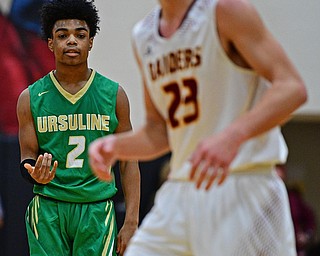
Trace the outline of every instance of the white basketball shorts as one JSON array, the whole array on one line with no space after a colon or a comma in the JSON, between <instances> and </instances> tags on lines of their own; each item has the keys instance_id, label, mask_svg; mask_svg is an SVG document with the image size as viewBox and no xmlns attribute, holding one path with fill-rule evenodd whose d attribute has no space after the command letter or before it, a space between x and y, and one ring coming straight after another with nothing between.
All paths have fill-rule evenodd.
<instances>
[{"instance_id":1,"label":"white basketball shorts","mask_svg":"<svg viewBox=\"0 0 320 256\"><path fill-rule=\"evenodd\" d=\"M154 206L145 218L129 244L125 256L172 256L176 255L183 256L296 256L294 232L286 188L283 182L273 170L265 172L231 174L221 186L214 185L208 192L203 189L198 190L193 182L166 181L157 193Z\"/></svg>"}]
</instances>

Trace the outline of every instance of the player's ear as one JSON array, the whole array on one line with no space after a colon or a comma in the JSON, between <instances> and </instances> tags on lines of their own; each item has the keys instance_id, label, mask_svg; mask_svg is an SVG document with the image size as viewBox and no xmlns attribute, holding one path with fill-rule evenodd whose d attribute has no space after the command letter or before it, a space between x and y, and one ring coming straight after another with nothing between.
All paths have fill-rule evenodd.
<instances>
[{"instance_id":1,"label":"player's ear","mask_svg":"<svg viewBox=\"0 0 320 256\"><path fill-rule=\"evenodd\" d=\"M93 41L94 37L91 37L89 40L89 51L92 49L93 45Z\"/></svg>"},{"instance_id":2,"label":"player's ear","mask_svg":"<svg viewBox=\"0 0 320 256\"><path fill-rule=\"evenodd\" d=\"M48 46L49 50L53 52L53 40L50 38L48 38Z\"/></svg>"}]
</instances>

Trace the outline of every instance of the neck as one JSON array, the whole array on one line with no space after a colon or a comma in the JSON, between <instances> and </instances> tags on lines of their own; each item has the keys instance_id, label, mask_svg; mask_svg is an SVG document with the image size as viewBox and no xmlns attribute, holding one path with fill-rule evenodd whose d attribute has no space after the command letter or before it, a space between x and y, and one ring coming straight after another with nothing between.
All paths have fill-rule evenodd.
<instances>
[{"instance_id":1,"label":"neck","mask_svg":"<svg viewBox=\"0 0 320 256\"><path fill-rule=\"evenodd\" d=\"M89 69L87 65L75 66L65 66L61 67L57 64L54 74L58 81L63 84L75 84L75 85L84 81L87 81L89 78L91 73L91 69Z\"/></svg>"},{"instance_id":2,"label":"neck","mask_svg":"<svg viewBox=\"0 0 320 256\"><path fill-rule=\"evenodd\" d=\"M161 9L161 13L159 27L159 32L162 36L167 38L174 34L174 33L181 25L186 16L186 15L190 8L196 0L160 0Z\"/></svg>"},{"instance_id":3,"label":"neck","mask_svg":"<svg viewBox=\"0 0 320 256\"><path fill-rule=\"evenodd\" d=\"M91 74L91 69L85 68L80 69L73 66L72 66L67 69L66 68L62 69L57 68L54 74L57 80L64 90L65 90L71 94L75 94L80 91L87 82Z\"/></svg>"}]
</instances>

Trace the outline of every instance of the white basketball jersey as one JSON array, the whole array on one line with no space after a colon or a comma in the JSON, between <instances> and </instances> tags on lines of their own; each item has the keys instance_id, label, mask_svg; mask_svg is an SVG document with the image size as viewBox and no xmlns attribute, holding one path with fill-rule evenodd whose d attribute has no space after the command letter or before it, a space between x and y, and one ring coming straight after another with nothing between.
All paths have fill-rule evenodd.
<instances>
[{"instance_id":1,"label":"white basketball jersey","mask_svg":"<svg viewBox=\"0 0 320 256\"><path fill-rule=\"evenodd\" d=\"M160 7L158 6L134 27L133 34L133 40L142 63L143 70L149 92L154 103L159 112L167 122L169 141L172 152L170 179L188 179L188 173L185 169L187 160L201 140L215 133L219 132L244 113L252 108L270 85L253 71L241 68L232 63L223 50L217 33L215 13L216 0L197 0L192 6L179 29L168 39L159 36L159 27ZM287 155L287 148L279 127L277 127L266 133L249 141L242 145L237 156L231 164L231 171L243 170L260 165L269 165L279 162L285 162Z\"/></svg>"}]
</instances>

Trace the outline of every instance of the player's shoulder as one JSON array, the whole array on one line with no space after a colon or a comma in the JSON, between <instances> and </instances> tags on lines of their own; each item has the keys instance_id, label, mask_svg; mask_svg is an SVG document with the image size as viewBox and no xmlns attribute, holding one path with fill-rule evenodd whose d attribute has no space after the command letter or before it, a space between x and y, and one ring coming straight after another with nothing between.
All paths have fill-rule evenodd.
<instances>
[{"instance_id":1,"label":"player's shoulder","mask_svg":"<svg viewBox=\"0 0 320 256\"><path fill-rule=\"evenodd\" d=\"M49 73L37 80L35 82L28 86L28 88L31 94L35 94L39 93L39 91L43 90L48 87L50 87L52 82L51 77L53 73L52 71Z\"/></svg>"},{"instance_id":2,"label":"player's shoulder","mask_svg":"<svg viewBox=\"0 0 320 256\"><path fill-rule=\"evenodd\" d=\"M253 5L247 0L217 0L217 11L220 11L225 12L225 13L230 15L231 14L240 13L245 14L245 11L253 7Z\"/></svg>"},{"instance_id":3,"label":"player's shoulder","mask_svg":"<svg viewBox=\"0 0 320 256\"><path fill-rule=\"evenodd\" d=\"M114 84L118 84L118 82L107 76L95 70L91 71L93 72L92 77L93 75L93 82L95 82L97 84L105 83Z\"/></svg>"},{"instance_id":4,"label":"player's shoulder","mask_svg":"<svg viewBox=\"0 0 320 256\"><path fill-rule=\"evenodd\" d=\"M20 101L24 101L25 99L29 99L30 95L29 88L25 88L20 94L18 98L18 104Z\"/></svg>"},{"instance_id":5,"label":"player's shoulder","mask_svg":"<svg viewBox=\"0 0 320 256\"><path fill-rule=\"evenodd\" d=\"M229 34L235 35L235 34L248 28L249 27L251 28L259 23L259 15L255 7L252 3L247 0L217 0L216 15L219 26L219 31L225 31Z\"/></svg>"}]
</instances>

